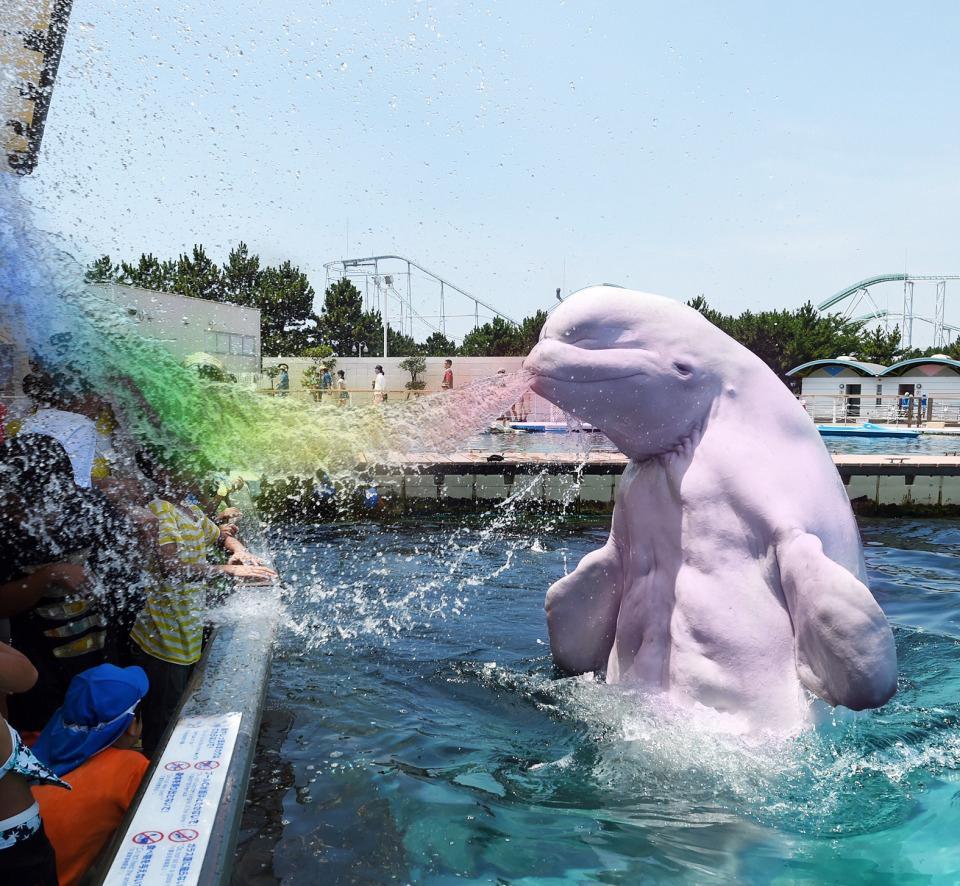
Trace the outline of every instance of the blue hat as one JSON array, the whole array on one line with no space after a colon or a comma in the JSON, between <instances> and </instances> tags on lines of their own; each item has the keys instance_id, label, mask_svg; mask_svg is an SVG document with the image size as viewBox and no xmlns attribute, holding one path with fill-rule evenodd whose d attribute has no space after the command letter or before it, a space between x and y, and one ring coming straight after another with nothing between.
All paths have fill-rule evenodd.
<instances>
[{"instance_id":1,"label":"blue hat","mask_svg":"<svg viewBox=\"0 0 960 886\"><path fill-rule=\"evenodd\" d=\"M97 753L113 744L125 731L133 718L136 706L148 691L149 683L145 672L138 666L121 668L111 664L103 664L87 670L73 677L68 688L63 706L56 711L41 733L32 749L35 755L58 775L65 775Z\"/></svg>"}]
</instances>

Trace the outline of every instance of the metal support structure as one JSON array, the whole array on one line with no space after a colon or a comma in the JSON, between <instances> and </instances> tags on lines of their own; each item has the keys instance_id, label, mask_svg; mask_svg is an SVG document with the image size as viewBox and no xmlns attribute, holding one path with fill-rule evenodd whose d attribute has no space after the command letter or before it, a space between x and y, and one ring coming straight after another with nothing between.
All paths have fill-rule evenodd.
<instances>
[{"instance_id":1,"label":"metal support structure","mask_svg":"<svg viewBox=\"0 0 960 886\"><path fill-rule=\"evenodd\" d=\"M904 282L903 306L901 326L901 341L904 347L908 348L912 348L913 314L914 288L914 281L907 278Z\"/></svg>"},{"instance_id":2,"label":"metal support structure","mask_svg":"<svg viewBox=\"0 0 960 886\"><path fill-rule=\"evenodd\" d=\"M944 330L945 298L946 280L937 281L936 288L936 292L934 316L934 347L941 348L945 347Z\"/></svg>"},{"instance_id":3,"label":"metal support structure","mask_svg":"<svg viewBox=\"0 0 960 886\"><path fill-rule=\"evenodd\" d=\"M843 303L843 318L868 322L882 320L885 330L889 331L893 322L899 327L903 346L908 348L913 346L913 328L915 320L931 325L933 329L933 346L940 348L946 348L957 327L946 322L945 315L945 301L946 281L960 279L960 275L943 274L939 275L898 273L880 275L860 281L840 291L816 306L822 313ZM870 292L874 286L893 282L903 282L902 310L898 312L879 305ZM918 284L934 284L936 289L935 302L932 319L928 314L918 314L914 298L914 288ZM857 311L865 298L873 309L857 317Z\"/></svg>"},{"instance_id":4,"label":"metal support structure","mask_svg":"<svg viewBox=\"0 0 960 886\"><path fill-rule=\"evenodd\" d=\"M474 325L498 316L515 326L520 325L513 318L486 302L406 257L394 255L381 255L361 258L346 258L324 264L328 286L332 279L363 276L366 295L366 310L376 307L384 311L384 325L393 322L394 327L414 337L421 325L431 332L439 332L446 336L453 334L458 337L466 330L462 328L453 332L449 327L449 320L472 316ZM420 309L413 300L419 296L411 278L416 271L431 284L439 286L440 304L439 314L422 309L424 297L419 295ZM465 298L468 304L472 303L472 312L468 314L462 310L461 303L453 302L461 309L451 311L451 294ZM381 276L381 263L398 262L401 267L391 271L389 265L384 269L386 277ZM399 311L391 319L388 314L392 299L399 303ZM407 274L406 287L397 285L396 276ZM436 306L436 289L429 298ZM401 323L397 327L397 316ZM374 284L371 291L371 278ZM388 284L386 278L392 278Z\"/></svg>"}]
</instances>

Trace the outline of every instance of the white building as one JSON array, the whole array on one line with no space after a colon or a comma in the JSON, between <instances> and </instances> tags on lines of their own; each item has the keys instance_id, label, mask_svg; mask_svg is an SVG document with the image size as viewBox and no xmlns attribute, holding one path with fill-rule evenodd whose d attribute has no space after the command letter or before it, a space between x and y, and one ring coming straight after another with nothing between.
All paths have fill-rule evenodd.
<instances>
[{"instance_id":1,"label":"white building","mask_svg":"<svg viewBox=\"0 0 960 886\"><path fill-rule=\"evenodd\" d=\"M261 343L260 334L261 313L258 309L118 284L105 284L95 287L103 297L117 305L136 324L139 334L159 341L179 359L198 353L205 353L216 357L226 370L249 382L260 370Z\"/></svg>"},{"instance_id":2,"label":"white building","mask_svg":"<svg viewBox=\"0 0 960 886\"><path fill-rule=\"evenodd\" d=\"M819 421L867 420L890 421L903 418L903 399L905 395L926 396L931 420L948 424L960 424L960 362L944 354L900 361L888 367L867 363L848 357L810 361L791 370L786 374L801 380L801 397L812 416Z\"/></svg>"},{"instance_id":3,"label":"white building","mask_svg":"<svg viewBox=\"0 0 960 886\"><path fill-rule=\"evenodd\" d=\"M130 320L142 336L158 341L180 360L199 353L213 355L228 372L237 376L239 381L254 385L259 379L261 349L259 309L205 300L118 284L104 284L91 287L91 291L112 304ZM28 355L23 345L22 330L26 324L16 305L2 305L0 309L0 403L16 400L22 394L21 381L29 370Z\"/></svg>"}]
</instances>

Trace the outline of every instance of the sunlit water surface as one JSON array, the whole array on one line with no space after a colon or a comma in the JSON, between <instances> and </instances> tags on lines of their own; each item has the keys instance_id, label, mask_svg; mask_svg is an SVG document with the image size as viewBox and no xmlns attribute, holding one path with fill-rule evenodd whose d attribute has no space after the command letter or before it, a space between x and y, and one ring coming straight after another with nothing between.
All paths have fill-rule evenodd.
<instances>
[{"instance_id":1,"label":"sunlit water surface","mask_svg":"<svg viewBox=\"0 0 960 886\"><path fill-rule=\"evenodd\" d=\"M260 761L254 780L293 781L282 801L282 820L272 858L273 874L285 883L348 882L475 882L548 883L726 882L945 883L960 879L960 587L960 530L945 522L888 521L862 524L873 589L895 628L901 671L898 695L882 710L833 719L799 739L733 738L616 687L556 678L550 664L542 606L544 589L606 536L598 525L521 523L502 513L471 526L359 524L287 532L284 569L293 589L270 686L269 708L289 711L293 723L276 755Z\"/></svg>"}]
</instances>

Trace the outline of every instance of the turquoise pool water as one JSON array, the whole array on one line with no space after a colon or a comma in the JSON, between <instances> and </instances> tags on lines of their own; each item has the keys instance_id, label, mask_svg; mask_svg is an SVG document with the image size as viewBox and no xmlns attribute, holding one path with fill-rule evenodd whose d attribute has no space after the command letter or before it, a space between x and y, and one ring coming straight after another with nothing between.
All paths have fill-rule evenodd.
<instances>
[{"instance_id":1,"label":"turquoise pool water","mask_svg":"<svg viewBox=\"0 0 960 886\"><path fill-rule=\"evenodd\" d=\"M541 607L545 587L606 536L602 526L565 523L517 523L503 513L469 527L364 524L308 529L286 538L285 573L294 589L270 687L269 706L289 712L293 722L275 756L262 762L254 780L288 780L272 862L274 876L285 883L347 882L492 883L954 883L960 875L960 531L946 522L883 521L862 524L873 589L895 627L901 672L898 695L881 711L831 718L799 740L743 739L719 735L624 689L556 677L551 668Z\"/></svg>"}]
</instances>

